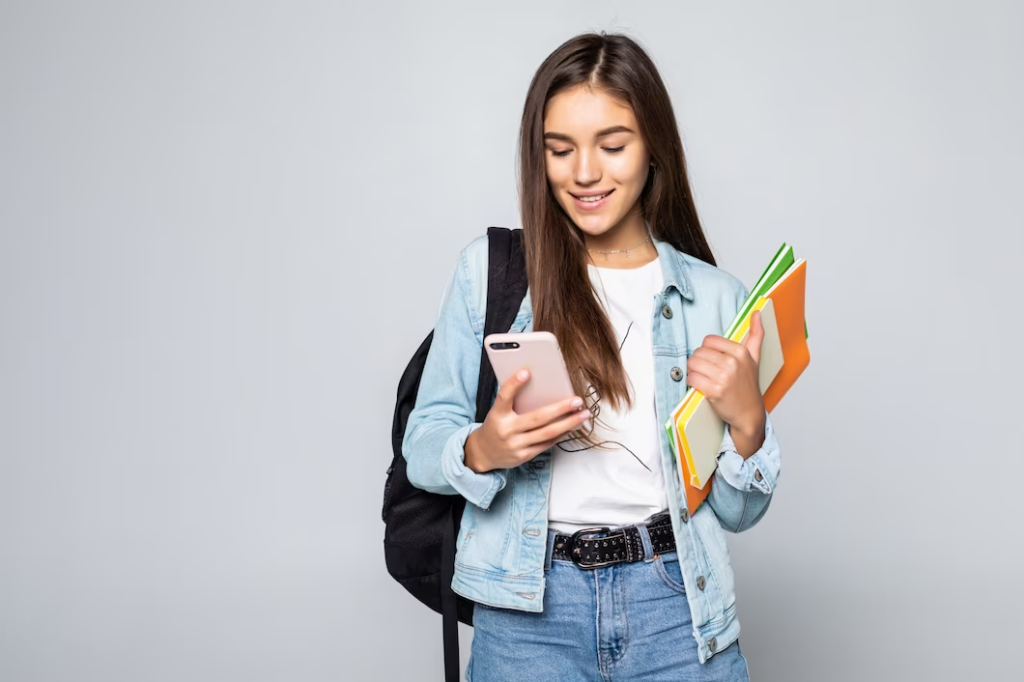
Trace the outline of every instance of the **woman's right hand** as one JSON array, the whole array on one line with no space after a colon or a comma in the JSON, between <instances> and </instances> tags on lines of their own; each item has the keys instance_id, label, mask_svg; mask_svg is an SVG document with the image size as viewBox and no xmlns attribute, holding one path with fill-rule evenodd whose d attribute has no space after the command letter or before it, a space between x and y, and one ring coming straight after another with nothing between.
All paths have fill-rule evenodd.
<instances>
[{"instance_id":1,"label":"woman's right hand","mask_svg":"<svg viewBox=\"0 0 1024 682\"><path fill-rule=\"evenodd\" d=\"M469 435L464 448L466 466L475 472L482 473L496 469L508 469L521 465L552 447L566 435L580 427L591 418L590 410L583 410L583 400L578 397L567 399L522 415L515 413L513 409L514 397L529 380L529 371L524 368L501 386L494 403L481 427Z\"/></svg>"}]
</instances>

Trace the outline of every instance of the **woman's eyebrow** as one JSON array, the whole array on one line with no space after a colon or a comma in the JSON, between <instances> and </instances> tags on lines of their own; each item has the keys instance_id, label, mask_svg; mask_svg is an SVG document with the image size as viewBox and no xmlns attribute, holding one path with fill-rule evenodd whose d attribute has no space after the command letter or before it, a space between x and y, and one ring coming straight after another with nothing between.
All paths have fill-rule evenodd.
<instances>
[{"instance_id":1,"label":"woman's eyebrow","mask_svg":"<svg viewBox=\"0 0 1024 682\"><path fill-rule=\"evenodd\" d=\"M617 133L636 133L631 129L622 125L617 125L597 131L594 139ZM553 132L546 132L543 139L549 139L570 142L575 141L569 136L561 133Z\"/></svg>"}]
</instances>

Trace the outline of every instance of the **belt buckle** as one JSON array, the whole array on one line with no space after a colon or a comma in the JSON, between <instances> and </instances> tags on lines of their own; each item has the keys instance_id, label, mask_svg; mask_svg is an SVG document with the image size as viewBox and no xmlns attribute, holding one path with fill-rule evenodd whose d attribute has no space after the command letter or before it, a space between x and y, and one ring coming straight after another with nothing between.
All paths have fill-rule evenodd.
<instances>
[{"instance_id":1,"label":"belt buckle","mask_svg":"<svg viewBox=\"0 0 1024 682\"><path fill-rule=\"evenodd\" d=\"M601 534L606 534L610 531L609 527L582 528L571 535L570 542L570 550L569 555L572 562L579 568L583 570L591 570L621 562L619 560L602 562L591 564L582 564L579 555L579 550L577 543L579 539L596 539L583 536L587 536Z\"/></svg>"}]
</instances>

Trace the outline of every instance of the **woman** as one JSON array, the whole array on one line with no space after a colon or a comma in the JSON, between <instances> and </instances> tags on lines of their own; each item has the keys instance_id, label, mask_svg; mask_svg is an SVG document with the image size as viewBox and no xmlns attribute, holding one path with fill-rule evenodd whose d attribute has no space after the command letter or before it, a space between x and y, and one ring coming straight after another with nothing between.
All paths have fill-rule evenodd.
<instances>
[{"instance_id":1,"label":"woman","mask_svg":"<svg viewBox=\"0 0 1024 682\"><path fill-rule=\"evenodd\" d=\"M749 675L739 647L734 584L723 530L738 532L755 525L767 510L780 468L780 451L756 381L762 331L757 317L745 346L720 337L748 294L739 280L717 268L696 213L671 102L653 62L637 44L624 36L587 34L566 42L543 62L529 87L520 134L521 204L529 290L510 331L548 330L557 336L577 397L524 415L512 411L514 395L530 379L527 368L502 386L484 423L473 423L483 326L487 261L486 237L473 242L462 253L445 295L404 444L410 482L428 491L463 495L467 501L458 538L454 591L477 602L468 679L477 682L520 680L747 680ZM728 426L709 498L690 516L662 425L690 385L703 392Z\"/></svg>"}]
</instances>

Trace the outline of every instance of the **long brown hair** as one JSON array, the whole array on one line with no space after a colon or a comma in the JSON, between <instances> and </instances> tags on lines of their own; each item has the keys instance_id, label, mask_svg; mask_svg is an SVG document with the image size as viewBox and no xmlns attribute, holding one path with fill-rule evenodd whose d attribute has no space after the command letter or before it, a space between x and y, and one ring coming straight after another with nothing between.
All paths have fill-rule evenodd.
<instances>
[{"instance_id":1,"label":"long brown hair","mask_svg":"<svg viewBox=\"0 0 1024 682\"><path fill-rule=\"evenodd\" d=\"M583 34L564 43L542 63L529 86L520 129L520 207L535 329L555 333L577 394L584 397L591 386L599 398L614 407L632 404L613 328L598 302L586 270L587 254L582 234L555 199L547 181L543 124L547 102L558 93L582 85L598 88L631 106L654 166L640 197L642 214L655 238L713 265L715 261L699 221L688 182L682 145L669 95L652 60L638 44L626 36L613 34Z\"/></svg>"}]
</instances>

